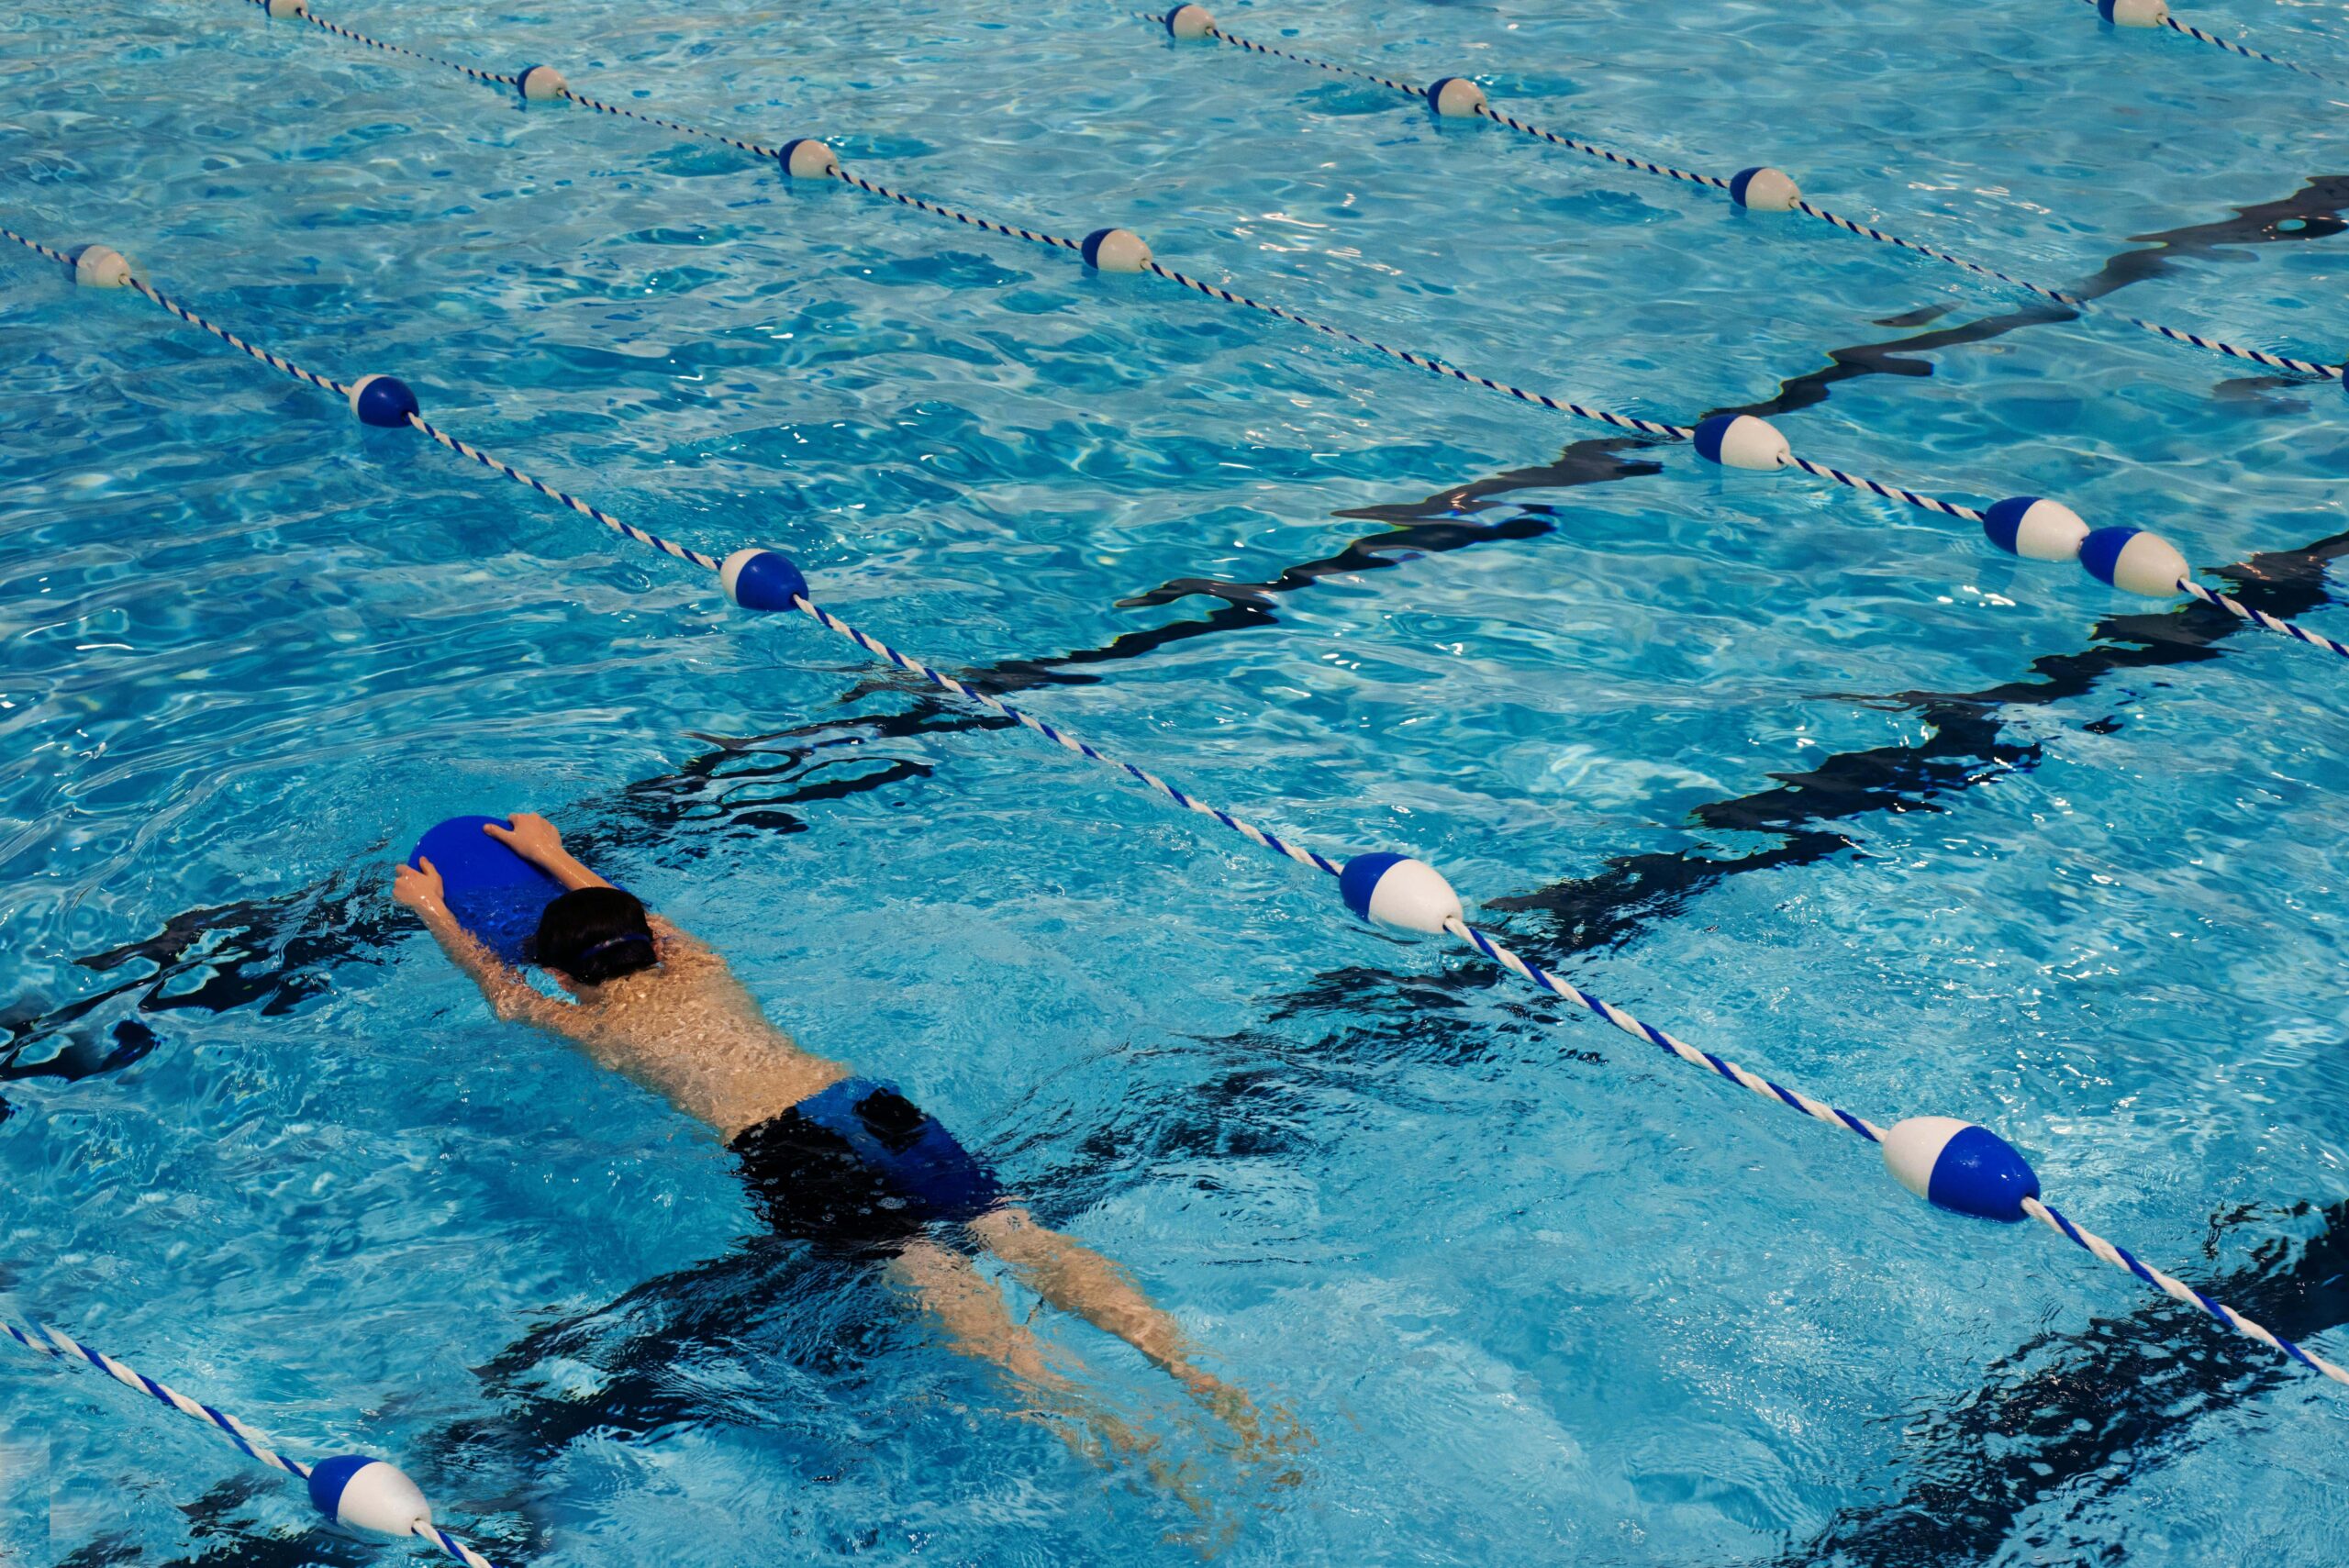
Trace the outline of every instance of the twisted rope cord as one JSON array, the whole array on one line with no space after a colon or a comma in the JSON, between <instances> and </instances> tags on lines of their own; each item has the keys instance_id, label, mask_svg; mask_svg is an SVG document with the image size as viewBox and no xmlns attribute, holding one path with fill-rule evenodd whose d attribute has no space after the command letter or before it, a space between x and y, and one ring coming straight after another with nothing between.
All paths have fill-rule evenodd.
<instances>
[{"instance_id":1,"label":"twisted rope cord","mask_svg":"<svg viewBox=\"0 0 2349 1568\"><path fill-rule=\"evenodd\" d=\"M2344 367L2268 352L2140 318L2067 292L2026 280L1990 266L1837 215L1801 198L1793 209L1854 235L1957 267L1981 277L2013 286L2076 310L2110 316L2154 335L2274 369L2341 380ZM1474 114L1514 131L1605 161L1680 182L1723 191L1731 190L1731 180L1682 169L1618 151L1543 128L1486 105L1478 105ZM1245 50L1306 64L1331 73L1376 83L1411 98L1424 99L1424 88L1292 51L1270 47L1213 27L1206 35ZM2238 52L2256 54L2193 29L2180 29ZM1134 12L1137 17L1163 25L1164 16Z\"/></svg>"},{"instance_id":2,"label":"twisted rope cord","mask_svg":"<svg viewBox=\"0 0 2349 1568\"><path fill-rule=\"evenodd\" d=\"M1343 868L1319 853L1294 844L1188 794L1146 770L1119 760L993 695L964 684L874 638L814 604L803 595L793 599L793 607L869 652L949 692L1012 720L1064 749L1133 779L1187 811L1208 817L1274 853L1335 877Z\"/></svg>"},{"instance_id":3,"label":"twisted rope cord","mask_svg":"<svg viewBox=\"0 0 2349 1568\"><path fill-rule=\"evenodd\" d=\"M2320 72L2178 21L2175 17L2165 17L2162 25L2187 37L2241 56L2277 65L2316 80L2327 80Z\"/></svg>"},{"instance_id":4,"label":"twisted rope cord","mask_svg":"<svg viewBox=\"0 0 2349 1568\"><path fill-rule=\"evenodd\" d=\"M1516 975L1598 1016L1619 1029L1656 1047L1687 1063L1709 1071L1760 1095L1872 1142L1880 1144L1883 1129L1863 1118L1787 1088L1684 1041L1576 987L1527 960L1459 917L1447 921L1445 929L1467 945Z\"/></svg>"},{"instance_id":5,"label":"twisted rope cord","mask_svg":"<svg viewBox=\"0 0 2349 1568\"><path fill-rule=\"evenodd\" d=\"M1980 524L1984 519L1984 513L1960 503L1949 502L1876 481L1789 453L1783 464L1842 484L1934 513Z\"/></svg>"},{"instance_id":6,"label":"twisted rope cord","mask_svg":"<svg viewBox=\"0 0 2349 1568\"><path fill-rule=\"evenodd\" d=\"M1012 720L1067 751L1123 774L1195 815L1203 816L1275 854L1330 875L1341 875L1342 866L1317 851L1283 840L986 693L982 692L855 628L799 594L790 606L868 652L952 694ZM1865 1118L1799 1093L1679 1040L1530 962L1504 945L1455 917L1444 929L1503 969L1687 1062L1825 1124L1880 1143L1883 1129ZM2337 1381L2349 1383L2349 1375L2269 1331L2034 1202L2029 1211L2095 1255L2126 1269L2180 1300L2192 1300L2222 1324L2296 1358ZM223 1431L256 1460L304 1477L308 1470L281 1457L240 1423L50 1330L60 1345L126 1384ZM717 558L667 541L556 489L411 416L410 423L445 446L631 539L710 571L723 567ZM435 1525L418 1533L468 1568L495 1568L487 1560ZM206 324L207 329L288 373L331 389L340 384L310 374ZM52 1355L61 1353L0 1322L19 1343ZM53 261L63 254L0 229Z\"/></svg>"},{"instance_id":7,"label":"twisted rope cord","mask_svg":"<svg viewBox=\"0 0 2349 1568\"><path fill-rule=\"evenodd\" d=\"M2106 1262L2123 1269L2179 1302L2199 1307L2222 1325L2289 1356L2335 1382L2349 1385L2349 1372L2277 1334L2229 1307L2205 1296L2159 1269L2147 1265L2122 1248L2079 1226L2036 1197L2024 1199L2021 1207L2027 1214Z\"/></svg>"},{"instance_id":8,"label":"twisted rope cord","mask_svg":"<svg viewBox=\"0 0 2349 1568\"><path fill-rule=\"evenodd\" d=\"M1794 210L1860 237L1921 255L2015 287L2077 311L2108 316L2154 335L2277 370L2336 380L2343 379L2343 366L2299 359L2235 344L2132 316L2083 296L2016 276L1972 260L1892 234L1816 206L1807 198L1798 199Z\"/></svg>"},{"instance_id":9,"label":"twisted rope cord","mask_svg":"<svg viewBox=\"0 0 2349 1568\"><path fill-rule=\"evenodd\" d=\"M117 1382L222 1433L242 1452L259 1462L306 1482L312 1467L280 1454L268 1439L239 1419L143 1374L106 1354L82 1344L54 1327L37 1323L31 1332L0 1319L0 1329L22 1347L55 1360L80 1360L106 1373ZM435 1525L425 1525L415 1532L468 1568L495 1568L495 1564L467 1544Z\"/></svg>"},{"instance_id":10,"label":"twisted rope cord","mask_svg":"<svg viewBox=\"0 0 2349 1568\"><path fill-rule=\"evenodd\" d=\"M1079 239L1030 229L970 213L888 187L859 174L836 166L828 172L842 183L905 206L949 218L971 227L1034 243L1082 253L1083 242Z\"/></svg>"},{"instance_id":11,"label":"twisted rope cord","mask_svg":"<svg viewBox=\"0 0 2349 1568\"><path fill-rule=\"evenodd\" d=\"M315 16L304 11L299 18L325 32L383 51L400 55L458 72L479 82L518 87L520 80L517 75L484 71L466 64L376 39L344 26ZM251 0L265 8L268 0Z\"/></svg>"},{"instance_id":12,"label":"twisted rope cord","mask_svg":"<svg viewBox=\"0 0 2349 1568\"><path fill-rule=\"evenodd\" d=\"M11 1323L0 1321L0 1328L21 1345L57 1359L79 1359L98 1369L118 1382L192 1418L202 1421L218 1430L250 1459L306 1481L310 1467L278 1454L268 1439L239 1419L145 1375L106 1355L81 1344L53 1327L35 1324L37 1338Z\"/></svg>"},{"instance_id":13,"label":"twisted rope cord","mask_svg":"<svg viewBox=\"0 0 2349 1568\"><path fill-rule=\"evenodd\" d=\"M337 396L347 398L351 389L339 382L306 369L273 352L247 342L237 335L211 322L134 276L126 285L177 317L217 338L244 353L291 378L317 387Z\"/></svg>"},{"instance_id":14,"label":"twisted rope cord","mask_svg":"<svg viewBox=\"0 0 2349 1568\"><path fill-rule=\"evenodd\" d=\"M2176 584L2180 591L2199 600L2269 631L2277 632L2342 657L2349 659L2349 646L2253 607L2188 579L2181 578Z\"/></svg>"},{"instance_id":15,"label":"twisted rope cord","mask_svg":"<svg viewBox=\"0 0 2349 1568\"><path fill-rule=\"evenodd\" d=\"M71 268L74 264L73 258L69 255L4 227L0 227L0 235L58 264Z\"/></svg>"},{"instance_id":16,"label":"twisted rope cord","mask_svg":"<svg viewBox=\"0 0 2349 1568\"><path fill-rule=\"evenodd\" d=\"M285 375L345 398L351 389L340 383L311 372L268 350L257 347L208 320L134 276L126 285L179 318L205 331ZM9 228L0 228L0 235L57 263L72 268L74 260L65 253L31 239Z\"/></svg>"},{"instance_id":17,"label":"twisted rope cord","mask_svg":"<svg viewBox=\"0 0 2349 1568\"><path fill-rule=\"evenodd\" d=\"M1643 435L1671 440L1687 440L1695 435L1693 428L1632 417L1549 396L1458 368L1442 360L1399 349L1305 315L1191 276L1152 259L1143 269L1156 276L1219 301L1271 316L1365 348L1431 373L1485 388L1525 403Z\"/></svg>"},{"instance_id":18,"label":"twisted rope cord","mask_svg":"<svg viewBox=\"0 0 2349 1568\"><path fill-rule=\"evenodd\" d=\"M782 150L705 128L616 106L578 92L565 85L562 96L580 106L609 116L630 119L725 144L763 159L780 159Z\"/></svg>"},{"instance_id":19,"label":"twisted rope cord","mask_svg":"<svg viewBox=\"0 0 2349 1568\"><path fill-rule=\"evenodd\" d=\"M714 573L722 570L722 561L626 522L480 450L441 429L417 414L409 414L406 423L446 449L540 493L620 535Z\"/></svg>"},{"instance_id":20,"label":"twisted rope cord","mask_svg":"<svg viewBox=\"0 0 2349 1568\"><path fill-rule=\"evenodd\" d=\"M1731 182L1722 177L1691 172L1623 153L1544 128L1483 104L1475 108L1475 115L1517 131L1594 158L1679 181L1725 191L1731 189Z\"/></svg>"}]
</instances>

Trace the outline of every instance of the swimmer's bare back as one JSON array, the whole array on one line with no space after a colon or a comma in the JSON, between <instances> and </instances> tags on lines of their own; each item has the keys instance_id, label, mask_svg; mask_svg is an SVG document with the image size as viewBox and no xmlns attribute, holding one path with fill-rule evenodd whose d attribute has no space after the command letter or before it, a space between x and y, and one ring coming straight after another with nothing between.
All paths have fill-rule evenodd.
<instances>
[{"instance_id":1,"label":"swimmer's bare back","mask_svg":"<svg viewBox=\"0 0 2349 1568\"><path fill-rule=\"evenodd\" d=\"M731 1148L852 1076L848 1066L807 1052L770 1020L718 953L660 917L645 914L656 962L598 984L584 984L553 967L547 971L574 1000L566 1003L546 996L459 924L446 906L440 878L428 861L395 872L395 897L417 915L454 963L476 982L498 1018L532 1024L573 1040L595 1061L659 1093L679 1110L713 1127ZM1200 1369L1178 1324L1147 1298L1116 1262L1041 1225L1024 1207L1004 1202L968 1220L965 1229L1044 1299L1128 1341L1237 1431L1252 1450L1309 1445L1311 1436L1286 1418L1279 1438L1268 1437L1247 1395ZM947 1329L957 1351L999 1363L1032 1390L1056 1401L1071 1395L1074 1385L1052 1367L1030 1329L1013 1319L1000 1291L961 1254L918 1238L898 1250L894 1270ZM483 829L573 891L613 886L570 854L546 818L524 812ZM1097 1427L1102 1418L1070 1405L1063 1412Z\"/></svg>"}]
</instances>

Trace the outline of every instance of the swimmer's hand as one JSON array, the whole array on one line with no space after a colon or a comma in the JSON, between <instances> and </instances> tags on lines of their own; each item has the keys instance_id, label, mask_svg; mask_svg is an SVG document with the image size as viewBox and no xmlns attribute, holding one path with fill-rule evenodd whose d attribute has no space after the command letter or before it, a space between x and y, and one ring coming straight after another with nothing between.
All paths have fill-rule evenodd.
<instances>
[{"instance_id":1,"label":"swimmer's hand","mask_svg":"<svg viewBox=\"0 0 2349 1568\"><path fill-rule=\"evenodd\" d=\"M564 851L560 833L544 816L524 812L512 815L510 828L492 821L484 825L484 832L526 859L542 865L551 859L562 856Z\"/></svg>"},{"instance_id":2,"label":"swimmer's hand","mask_svg":"<svg viewBox=\"0 0 2349 1568\"><path fill-rule=\"evenodd\" d=\"M395 901L416 912L429 923L435 918L446 917L443 879L429 859L421 859L421 870L403 863L395 870L394 894Z\"/></svg>"},{"instance_id":3,"label":"swimmer's hand","mask_svg":"<svg viewBox=\"0 0 2349 1568\"><path fill-rule=\"evenodd\" d=\"M547 818L530 812L513 815L510 827L494 822L484 823L484 832L551 875L570 890L613 885L565 851L560 833Z\"/></svg>"}]
</instances>

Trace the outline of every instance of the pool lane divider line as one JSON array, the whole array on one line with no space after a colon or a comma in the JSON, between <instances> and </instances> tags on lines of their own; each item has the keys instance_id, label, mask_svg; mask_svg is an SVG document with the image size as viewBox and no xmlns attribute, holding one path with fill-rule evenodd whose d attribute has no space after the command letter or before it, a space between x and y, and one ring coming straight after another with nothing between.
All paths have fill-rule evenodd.
<instances>
[{"instance_id":1,"label":"pool lane divider line","mask_svg":"<svg viewBox=\"0 0 2349 1568\"><path fill-rule=\"evenodd\" d=\"M2221 1325L2280 1351L2336 1383L2349 1385L2348 1373L2071 1221L2043 1200L2038 1177L2020 1151L1984 1127L1944 1117L1913 1117L1886 1128L1682 1040L1527 960L1467 920L1458 894L1435 868L1412 857L1375 851L1340 861L1253 824L874 637L817 604L798 566L776 550L751 546L719 558L662 539L530 477L511 465L434 431L443 445L631 539L715 573L734 604L760 613L796 612L880 660L1143 786L1191 814L1204 817L1270 852L1337 879L1341 900L1360 920L1391 929L1451 937L1495 965L1671 1056L1776 1104L1878 1146L1889 1173L1911 1193L1952 1212L2010 1223L2032 1218L2098 1258L2183 1302L2198 1306ZM344 389L344 398L362 424L429 431L406 384L381 375L362 377ZM289 374L330 391L344 385L243 344L245 351ZM0 232L55 261L66 254L1 228Z\"/></svg>"},{"instance_id":2,"label":"pool lane divider line","mask_svg":"<svg viewBox=\"0 0 2349 1568\"><path fill-rule=\"evenodd\" d=\"M468 1568L496 1568L488 1558L431 1521L431 1506L413 1482L395 1466L367 1455L340 1455L311 1466L282 1455L269 1440L237 1418L191 1397L47 1325L35 1323L29 1330L0 1318L0 1330L22 1348L56 1361L81 1361L166 1407L222 1433L247 1457L305 1482L313 1505L332 1523L393 1536L418 1536Z\"/></svg>"},{"instance_id":3,"label":"pool lane divider line","mask_svg":"<svg viewBox=\"0 0 2349 1568\"><path fill-rule=\"evenodd\" d=\"M1179 41L1208 39L1248 52L1306 65L1330 74L1371 83L1422 103L1441 117L1476 117L1584 155L1671 180L1726 193L1739 207L1764 212L1795 211L1861 238L1957 267L1976 276L2006 284L2081 313L2109 317L2159 337L2281 371L2341 382L2344 366L2274 353L2141 318L2068 291L2037 283L1925 243L1909 239L1819 206L1804 196L1794 179L1775 167L1751 167L1729 177L1687 171L1603 147L1540 127L1491 106L1480 86L1465 77L1446 77L1423 86L1263 43L1221 28L1203 5L1186 4L1168 13L1134 12L1135 17L1159 26Z\"/></svg>"},{"instance_id":4,"label":"pool lane divider line","mask_svg":"<svg viewBox=\"0 0 2349 1568\"><path fill-rule=\"evenodd\" d=\"M2076 561L2105 585L2156 599L2185 594L2262 628L2349 659L2349 646L2254 610L2192 582L2183 554L2150 531L2122 526L2093 530L2069 507L2038 496L2009 497L1983 510L1798 456L1774 425L1754 416L1719 415L1687 428L1533 392L1192 276L1159 261L1142 239L1123 228L1098 229L1080 239L1006 223L911 195L843 169L832 149L818 139L801 137L773 147L612 105L576 91L552 66L532 65L509 77L527 102L565 102L731 146L776 165L788 179L831 179L902 206L1030 243L1074 253L1095 272L1147 273L1212 300L1275 317L1371 350L1426 373L1657 441L1688 442L1700 458L1724 467L1765 472L1789 467L1856 491L1983 527L1987 538L1999 549L2034 561ZM319 26L303 0L246 0L249 5L300 7L285 14ZM2020 531L2005 518L2026 519Z\"/></svg>"}]
</instances>

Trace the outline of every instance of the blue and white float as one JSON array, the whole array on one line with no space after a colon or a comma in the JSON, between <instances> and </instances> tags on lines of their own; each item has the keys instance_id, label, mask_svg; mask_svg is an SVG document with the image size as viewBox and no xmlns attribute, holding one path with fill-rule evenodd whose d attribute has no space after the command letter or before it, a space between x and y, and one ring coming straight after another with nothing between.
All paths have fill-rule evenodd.
<instances>
[{"instance_id":1,"label":"blue and white float","mask_svg":"<svg viewBox=\"0 0 2349 1568\"><path fill-rule=\"evenodd\" d=\"M1445 878L1423 861L1387 852L1375 852L1355 856L1346 862L1339 877L1341 898L1357 917L1375 923L1428 934L1447 934L1453 923L1465 920L1461 899Z\"/></svg>"},{"instance_id":2,"label":"blue and white float","mask_svg":"<svg viewBox=\"0 0 2349 1568\"><path fill-rule=\"evenodd\" d=\"M2040 1196L2040 1184L2033 1170L2011 1145L1982 1127L1947 1117L1920 1117L1902 1120L1883 1133L1882 1156L1894 1177L1909 1191L1944 1209L2011 1223L2026 1218L2023 1200Z\"/></svg>"},{"instance_id":3,"label":"blue and white float","mask_svg":"<svg viewBox=\"0 0 2349 1568\"><path fill-rule=\"evenodd\" d=\"M414 392L403 382L388 375L372 374L361 377L351 388L347 399L355 416L363 423L377 428L406 428L410 417L421 410Z\"/></svg>"},{"instance_id":4,"label":"blue and white float","mask_svg":"<svg viewBox=\"0 0 2349 1568\"><path fill-rule=\"evenodd\" d=\"M1430 84L1425 93L1426 100L1435 114L1442 117L1473 117L1487 108L1487 97L1478 84L1464 77L1443 77Z\"/></svg>"},{"instance_id":5,"label":"blue and white float","mask_svg":"<svg viewBox=\"0 0 2349 1568\"><path fill-rule=\"evenodd\" d=\"M2132 594L2156 598L2172 597L2181 591L2181 583L2190 576L2190 567L2180 552L2166 540L2148 531L2124 527L2094 529L2082 542L2078 555L2083 567L2097 580Z\"/></svg>"},{"instance_id":6,"label":"blue and white float","mask_svg":"<svg viewBox=\"0 0 2349 1568\"><path fill-rule=\"evenodd\" d=\"M1215 28L1215 18L1202 5L1186 4L1177 6L1165 17L1165 27L1170 36L1177 40L1193 41L1208 36Z\"/></svg>"},{"instance_id":7,"label":"blue and white float","mask_svg":"<svg viewBox=\"0 0 2349 1568\"><path fill-rule=\"evenodd\" d=\"M807 595L807 584L802 573L789 559L774 551L758 548L748 548L731 552L719 565L720 583L729 598L740 607L762 611L782 611L796 608L795 601Z\"/></svg>"},{"instance_id":8,"label":"blue and white float","mask_svg":"<svg viewBox=\"0 0 2349 1568\"><path fill-rule=\"evenodd\" d=\"M1080 254L1087 266L1102 272L1136 273L1142 272L1153 259L1148 244L1130 230L1119 228L1107 228L1091 232L1082 241Z\"/></svg>"},{"instance_id":9,"label":"blue and white float","mask_svg":"<svg viewBox=\"0 0 2349 1568\"><path fill-rule=\"evenodd\" d=\"M2005 499L1992 505L1984 515L1984 532L1991 543L2003 551L2034 561L2062 562L2078 559L2082 543L2091 531L2084 520L2067 506L2042 497L2024 496Z\"/></svg>"},{"instance_id":10,"label":"blue and white float","mask_svg":"<svg viewBox=\"0 0 2349 1568\"><path fill-rule=\"evenodd\" d=\"M569 90L566 79L553 67L534 63L522 69L517 79L521 96L527 101L535 102L551 101L564 97Z\"/></svg>"},{"instance_id":11,"label":"blue and white float","mask_svg":"<svg viewBox=\"0 0 2349 1568\"><path fill-rule=\"evenodd\" d=\"M307 1484L311 1502L326 1518L347 1527L398 1537L417 1534L432 1521L429 1500L404 1472L389 1462L362 1455L348 1455L326 1460L311 1469Z\"/></svg>"},{"instance_id":12,"label":"blue and white float","mask_svg":"<svg viewBox=\"0 0 2349 1568\"><path fill-rule=\"evenodd\" d=\"M1791 447L1776 427L1756 417L1745 415L1720 415L1702 420L1694 429L1693 443L1701 458L1722 466L1754 471L1771 471L1783 467L1791 460Z\"/></svg>"},{"instance_id":13,"label":"blue and white float","mask_svg":"<svg viewBox=\"0 0 2349 1568\"><path fill-rule=\"evenodd\" d=\"M787 141L778 151L778 161L786 176L796 179L821 178L838 175L841 166L834 150L820 139L803 138Z\"/></svg>"},{"instance_id":14,"label":"blue and white float","mask_svg":"<svg viewBox=\"0 0 2349 1568\"><path fill-rule=\"evenodd\" d=\"M1729 190L1733 201L1742 208L1759 211L1791 211L1801 199L1802 194L1798 185L1790 176L1775 167L1758 166L1742 170L1731 178Z\"/></svg>"}]
</instances>

